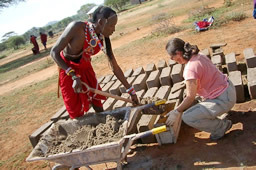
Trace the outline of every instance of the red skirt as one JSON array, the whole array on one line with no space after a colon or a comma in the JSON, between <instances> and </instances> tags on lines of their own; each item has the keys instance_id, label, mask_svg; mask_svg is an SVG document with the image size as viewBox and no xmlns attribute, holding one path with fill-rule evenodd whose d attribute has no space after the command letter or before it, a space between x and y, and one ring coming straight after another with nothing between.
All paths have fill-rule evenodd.
<instances>
[{"instance_id":1,"label":"red skirt","mask_svg":"<svg viewBox=\"0 0 256 170\"><path fill-rule=\"evenodd\" d=\"M101 100L106 100L106 97L90 92L86 93L75 93L73 88L72 87L73 81L71 77L66 75L65 70L61 69L60 68L59 81L59 82L65 106L70 116L70 118L76 118L84 115L84 112L87 112L89 109L89 105L92 104L99 107L103 107ZM64 56L62 51L60 54L62 58L68 66L75 70L76 75L80 77L81 81L82 81L87 84L92 88L96 89L101 90L101 89L97 81L95 73L91 64L90 58L84 57L81 58L79 63L77 63L67 60ZM82 90L87 91L86 87L84 85Z\"/></svg>"}]
</instances>

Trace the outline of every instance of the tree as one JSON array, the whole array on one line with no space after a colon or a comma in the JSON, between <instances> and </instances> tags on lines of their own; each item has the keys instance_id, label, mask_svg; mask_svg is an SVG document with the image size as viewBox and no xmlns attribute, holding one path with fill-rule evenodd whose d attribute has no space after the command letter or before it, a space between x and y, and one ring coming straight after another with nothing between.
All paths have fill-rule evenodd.
<instances>
[{"instance_id":1,"label":"tree","mask_svg":"<svg viewBox=\"0 0 256 170\"><path fill-rule=\"evenodd\" d=\"M12 36L14 37L10 37L7 41L7 46L10 48L18 49L21 44L25 44L25 38L24 40L23 36Z\"/></svg>"},{"instance_id":2,"label":"tree","mask_svg":"<svg viewBox=\"0 0 256 170\"><path fill-rule=\"evenodd\" d=\"M3 51L7 49L7 47L6 42L2 42L1 44L0 42L0 51Z\"/></svg>"},{"instance_id":3,"label":"tree","mask_svg":"<svg viewBox=\"0 0 256 170\"><path fill-rule=\"evenodd\" d=\"M49 25L45 27L46 31L50 31L52 29L52 25Z\"/></svg>"},{"instance_id":4,"label":"tree","mask_svg":"<svg viewBox=\"0 0 256 170\"><path fill-rule=\"evenodd\" d=\"M77 12L78 15L87 15L87 12L95 6L97 5L93 3L88 3L90 4L86 4L82 6L81 7Z\"/></svg>"},{"instance_id":5,"label":"tree","mask_svg":"<svg viewBox=\"0 0 256 170\"><path fill-rule=\"evenodd\" d=\"M34 27L32 28L23 34L23 39L24 37L25 41L29 41L30 40L30 36L33 35L38 36L39 34L39 28Z\"/></svg>"},{"instance_id":6,"label":"tree","mask_svg":"<svg viewBox=\"0 0 256 170\"><path fill-rule=\"evenodd\" d=\"M126 3L130 1L128 0L104 0L104 4L108 6L110 6L118 10L119 11L121 11L126 4Z\"/></svg>"},{"instance_id":7,"label":"tree","mask_svg":"<svg viewBox=\"0 0 256 170\"><path fill-rule=\"evenodd\" d=\"M91 9L95 6L97 5L93 3L88 3L90 4L86 4L82 6L81 7L77 12L77 15L73 16L73 19L76 20L84 20L88 19L88 15L87 14L90 10Z\"/></svg>"},{"instance_id":8,"label":"tree","mask_svg":"<svg viewBox=\"0 0 256 170\"><path fill-rule=\"evenodd\" d=\"M44 33L45 31L46 30L42 27L40 27L39 29L39 33L40 32Z\"/></svg>"},{"instance_id":9,"label":"tree","mask_svg":"<svg viewBox=\"0 0 256 170\"><path fill-rule=\"evenodd\" d=\"M1 37L5 38L9 38L9 37L17 35L14 31L11 31L6 33Z\"/></svg>"},{"instance_id":10,"label":"tree","mask_svg":"<svg viewBox=\"0 0 256 170\"><path fill-rule=\"evenodd\" d=\"M4 8L8 7L13 4L17 4L18 2L22 2L26 0L0 0L0 8Z\"/></svg>"},{"instance_id":11,"label":"tree","mask_svg":"<svg viewBox=\"0 0 256 170\"><path fill-rule=\"evenodd\" d=\"M2 37L2 41L5 41L9 38L13 36L14 36L18 35L13 31L9 31L11 32L5 33Z\"/></svg>"},{"instance_id":12,"label":"tree","mask_svg":"<svg viewBox=\"0 0 256 170\"><path fill-rule=\"evenodd\" d=\"M61 28L65 28L69 23L73 21L74 20L70 17L66 17L68 18L64 18L64 19L60 21L60 24Z\"/></svg>"}]
</instances>

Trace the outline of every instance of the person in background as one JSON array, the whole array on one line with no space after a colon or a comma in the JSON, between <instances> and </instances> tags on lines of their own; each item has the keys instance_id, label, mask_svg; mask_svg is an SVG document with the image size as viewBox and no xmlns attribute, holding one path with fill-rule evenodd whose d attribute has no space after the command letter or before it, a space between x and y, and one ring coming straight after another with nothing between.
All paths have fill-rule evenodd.
<instances>
[{"instance_id":1,"label":"person in background","mask_svg":"<svg viewBox=\"0 0 256 170\"><path fill-rule=\"evenodd\" d=\"M236 92L234 87L231 81L222 73L214 66L210 59L205 56L198 53L200 51L196 45L191 45L178 38L174 38L169 41L166 46L166 49L172 60L173 60L180 64L185 64L183 76L185 80L187 93L185 98L179 106L175 110L171 111L167 114L168 117L166 123L167 125L172 126L176 120L178 115L181 115L183 112L182 118L184 122L190 126L195 128L201 131L205 131L211 133L210 138L213 140L217 140L223 137L228 130L233 126L231 120L225 119L220 119L217 117L231 110L234 105L236 101ZM196 95L198 95L203 98L203 101L191 107L192 104L195 99Z\"/></svg>"},{"instance_id":2,"label":"person in background","mask_svg":"<svg viewBox=\"0 0 256 170\"><path fill-rule=\"evenodd\" d=\"M68 25L51 50L51 56L60 68L59 79L59 83L61 90L64 103L71 119L85 115L83 114L89 110L90 103L96 112L103 112L103 107L101 100L107 99L103 96L89 92L88 92L85 86L82 86L82 82L86 83L90 87L96 89L101 90L96 78L96 76L91 63L91 57L102 50L106 55L114 74L127 89L127 92L130 94L134 104L138 104L138 100L134 88L129 84L124 76L123 72L119 66L112 51L111 42L109 37L114 33L118 18L115 11L108 7L100 6L94 11L91 19L87 22L73 22Z\"/></svg>"},{"instance_id":3,"label":"person in background","mask_svg":"<svg viewBox=\"0 0 256 170\"><path fill-rule=\"evenodd\" d=\"M50 38L53 38L54 36L53 31L49 31L48 34Z\"/></svg>"},{"instance_id":4,"label":"person in background","mask_svg":"<svg viewBox=\"0 0 256 170\"><path fill-rule=\"evenodd\" d=\"M35 55L41 52L39 52L39 47L37 42L36 39L37 37L33 35L31 35L30 38L30 43L32 43L34 47L32 49L33 54Z\"/></svg>"},{"instance_id":5,"label":"person in background","mask_svg":"<svg viewBox=\"0 0 256 170\"><path fill-rule=\"evenodd\" d=\"M41 32L40 31L40 36L41 42L43 45L46 51L47 48L46 46L47 40L47 35Z\"/></svg>"}]
</instances>

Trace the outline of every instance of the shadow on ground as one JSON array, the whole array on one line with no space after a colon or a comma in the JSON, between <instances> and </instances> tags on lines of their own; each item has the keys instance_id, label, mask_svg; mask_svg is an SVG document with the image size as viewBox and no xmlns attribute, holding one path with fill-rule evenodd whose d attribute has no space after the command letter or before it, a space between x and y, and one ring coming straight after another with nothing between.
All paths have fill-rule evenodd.
<instances>
[{"instance_id":1,"label":"shadow on ground","mask_svg":"<svg viewBox=\"0 0 256 170\"><path fill-rule=\"evenodd\" d=\"M48 50L41 51L41 53L36 55L31 54L18 59L14 60L2 65L1 67L0 65L0 73L4 73L13 69L15 69L32 62L34 61L42 58L49 55L49 50Z\"/></svg>"}]
</instances>

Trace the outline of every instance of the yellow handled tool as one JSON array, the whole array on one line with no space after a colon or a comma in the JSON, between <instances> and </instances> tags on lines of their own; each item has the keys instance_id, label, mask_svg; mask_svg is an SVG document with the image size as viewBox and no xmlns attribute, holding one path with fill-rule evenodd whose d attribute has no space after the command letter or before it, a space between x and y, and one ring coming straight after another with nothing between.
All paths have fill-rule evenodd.
<instances>
[{"instance_id":1,"label":"yellow handled tool","mask_svg":"<svg viewBox=\"0 0 256 170\"><path fill-rule=\"evenodd\" d=\"M124 146L122 152L122 157L121 155L122 160L124 160L128 152L130 147L134 141L140 138L143 138L148 136L157 134L163 132L165 132L167 130L166 125L165 125L155 128L152 129L147 131L136 134L133 134L124 136L124 137L126 141L124 142Z\"/></svg>"},{"instance_id":2,"label":"yellow handled tool","mask_svg":"<svg viewBox=\"0 0 256 170\"><path fill-rule=\"evenodd\" d=\"M155 102L154 101L155 106L162 105L160 104L165 104L166 102L166 100L164 99L160 100L159 100Z\"/></svg>"},{"instance_id":3,"label":"yellow handled tool","mask_svg":"<svg viewBox=\"0 0 256 170\"><path fill-rule=\"evenodd\" d=\"M163 132L165 132L167 130L166 125L165 125L155 128L152 129L147 131L136 134L133 140L140 139L138 138L143 138L148 136L157 134Z\"/></svg>"}]
</instances>

